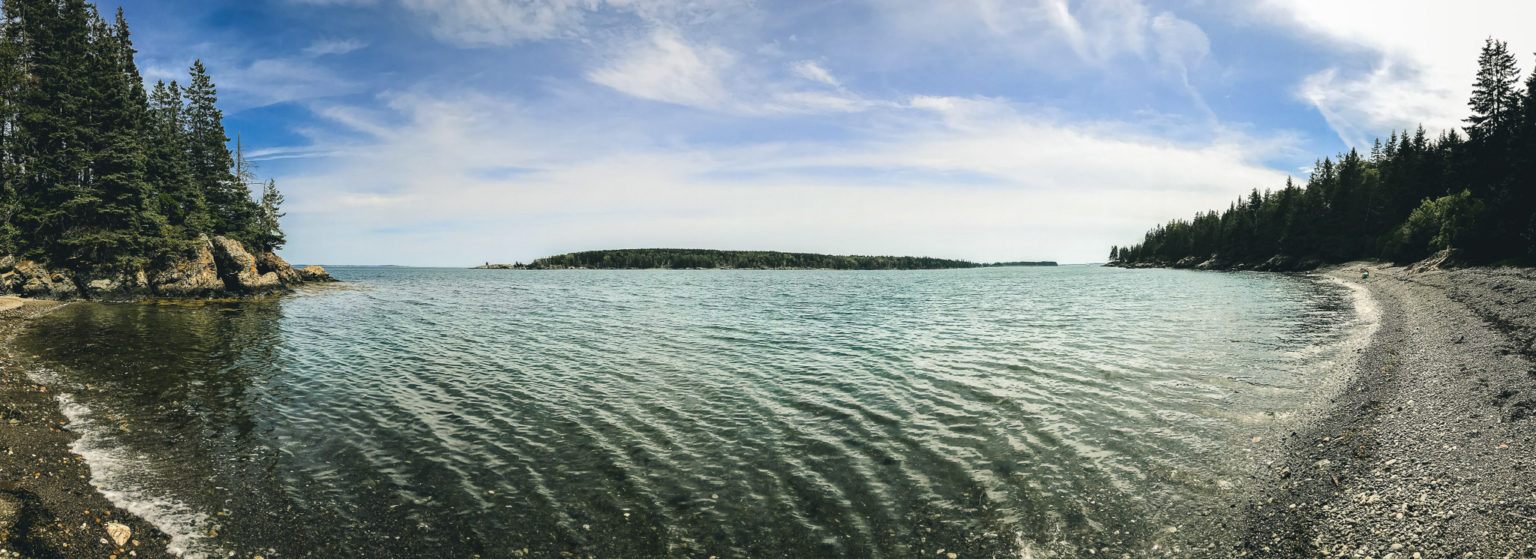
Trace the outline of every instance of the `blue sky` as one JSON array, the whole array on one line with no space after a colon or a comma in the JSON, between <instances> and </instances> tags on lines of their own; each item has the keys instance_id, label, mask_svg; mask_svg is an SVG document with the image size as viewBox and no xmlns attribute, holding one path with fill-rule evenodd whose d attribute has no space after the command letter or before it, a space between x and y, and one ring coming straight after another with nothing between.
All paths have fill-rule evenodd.
<instances>
[{"instance_id":1,"label":"blue sky","mask_svg":"<svg viewBox=\"0 0 1536 559\"><path fill-rule=\"evenodd\" d=\"M827 0L796 2L704 0L137 0L124 2L146 80L181 79L192 60L202 58L219 86L228 130L287 195L288 260L301 263L443 265L509 262L575 250L658 246L922 255L986 260L1101 261L1110 244L1133 242L1151 224L1225 205L1251 188L1279 188L1288 174L1303 177L1314 159L1422 122L1433 131L1459 125L1484 36L1504 38L1529 69L1536 46L1536 2L1202 1L1198 0Z\"/></svg>"}]
</instances>

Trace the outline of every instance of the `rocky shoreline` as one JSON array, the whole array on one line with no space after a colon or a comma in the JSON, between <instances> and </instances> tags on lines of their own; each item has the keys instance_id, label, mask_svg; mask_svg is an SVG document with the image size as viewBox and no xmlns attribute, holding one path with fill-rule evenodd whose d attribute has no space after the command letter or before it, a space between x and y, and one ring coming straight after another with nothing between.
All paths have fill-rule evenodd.
<instances>
[{"instance_id":1,"label":"rocky shoreline","mask_svg":"<svg viewBox=\"0 0 1536 559\"><path fill-rule=\"evenodd\" d=\"M10 342L30 320L64 304L59 302L0 297L0 430L0 557L49 558L147 558L172 557L166 550L171 538L149 523L110 502L91 483L89 465L69 448L76 437L48 388L33 381L14 353Z\"/></svg>"},{"instance_id":2,"label":"rocky shoreline","mask_svg":"<svg viewBox=\"0 0 1536 559\"><path fill-rule=\"evenodd\" d=\"M1255 466L1256 491L1233 505L1234 545L1206 548L1207 556L1420 558L1427 557L1536 557L1536 374L1536 271L1525 269L1476 269L1440 270L1357 263L1324 268L1320 274L1366 287L1380 311L1378 331L1360 352L1346 384L1314 413L1305 415L1278 437L1275 449Z\"/></svg>"},{"instance_id":3,"label":"rocky shoreline","mask_svg":"<svg viewBox=\"0 0 1536 559\"><path fill-rule=\"evenodd\" d=\"M71 300L75 299L121 301L154 297L175 298L199 298L256 295L282 291L304 283L336 281L320 266L294 268L273 252L263 252L253 255L238 241L219 236L209 238L205 236L194 242L186 253L152 269L140 269L129 273L103 274L80 273L62 268L49 268L39 262L0 255L0 294L14 294L36 299Z\"/></svg>"}]
</instances>

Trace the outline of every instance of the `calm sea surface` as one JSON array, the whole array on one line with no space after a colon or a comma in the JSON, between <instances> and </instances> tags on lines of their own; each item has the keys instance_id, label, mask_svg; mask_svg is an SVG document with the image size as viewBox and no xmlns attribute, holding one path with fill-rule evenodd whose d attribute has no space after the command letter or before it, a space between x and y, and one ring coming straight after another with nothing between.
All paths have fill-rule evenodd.
<instances>
[{"instance_id":1,"label":"calm sea surface","mask_svg":"<svg viewBox=\"0 0 1536 559\"><path fill-rule=\"evenodd\" d=\"M1061 267L902 272L734 271L533 271L336 268L345 283L266 302L181 304L74 304L48 315L16 342L37 377L57 387L96 482L115 500L164 527L188 555L414 557L806 557L1017 556L1147 550L1225 503L1242 479L1252 437L1305 401L1347 339L1362 328L1347 287L1278 275Z\"/></svg>"}]
</instances>

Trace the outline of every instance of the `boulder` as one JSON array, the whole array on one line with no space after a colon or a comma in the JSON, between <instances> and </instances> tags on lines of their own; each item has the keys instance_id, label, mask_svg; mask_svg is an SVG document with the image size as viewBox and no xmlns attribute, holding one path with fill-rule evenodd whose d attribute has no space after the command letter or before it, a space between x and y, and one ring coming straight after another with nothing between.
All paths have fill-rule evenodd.
<instances>
[{"instance_id":1,"label":"boulder","mask_svg":"<svg viewBox=\"0 0 1536 559\"><path fill-rule=\"evenodd\" d=\"M227 288L235 291L250 292L268 291L283 286L276 272L261 273L257 267L257 259L248 253L240 242L220 236L211 238L212 250L219 274Z\"/></svg>"},{"instance_id":2,"label":"boulder","mask_svg":"<svg viewBox=\"0 0 1536 559\"><path fill-rule=\"evenodd\" d=\"M181 297L190 296L206 296L223 290L225 285L220 276L212 251L212 243L204 236L186 256L173 260L163 269L150 275L146 283L155 293L165 296Z\"/></svg>"},{"instance_id":3,"label":"boulder","mask_svg":"<svg viewBox=\"0 0 1536 559\"><path fill-rule=\"evenodd\" d=\"M86 287L86 295L93 298L112 294L122 289L122 285L119 281L112 279L98 279L87 282Z\"/></svg>"},{"instance_id":4,"label":"boulder","mask_svg":"<svg viewBox=\"0 0 1536 559\"><path fill-rule=\"evenodd\" d=\"M60 299L72 298L78 290L72 279L66 274L49 270L38 263L28 260L21 260L16 263L12 271L7 273L10 284L15 285L15 290L24 295L35 298Z\"/></svg>"},{"instance_id":5,"label":"boulder","mask_svg":"<svg viewBox=\"0 0 1536 559\"><path fill-rule=\"evenodd\" d=\"M303 283L304 279L284 260L273 252L267 251L257 257L257 270L263 274L270 273L275 273L283 285L292 285Z\"/></svg>"},{"instance_id":6,"label":"boulder","mask_svg":"<svg viewBox=\"0 0 1536 559\"><path fill-rule=\"evenodd\" d=\"M0 258L0 273L3 273L12 271L17 263L18 259L12 255L6 255Z\"/></svg>"},{"instance_id":7,"label":"boulder","mask_svg":"<svg viewBox=\"0 0 1536 559\"><path fill-rule=\"evenodd\" d=\"M327 273L322 266L312 265L307 267L295 270L305 282L333 282L337 281Z\"/></svg>"}]
</instances>

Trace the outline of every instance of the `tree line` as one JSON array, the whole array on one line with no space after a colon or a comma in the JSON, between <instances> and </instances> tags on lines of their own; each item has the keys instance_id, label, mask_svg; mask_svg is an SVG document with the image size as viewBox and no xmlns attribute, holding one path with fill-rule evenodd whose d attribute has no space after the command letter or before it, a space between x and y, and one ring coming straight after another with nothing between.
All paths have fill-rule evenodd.
<instances>
[{"instance_id":1,"label":"tree line","mask_svg":"<svg viewBox=\"0 0 1536 559\"><path fill-rule=\"evenodd\" d=\"M1110 260L1123 264L1173 265L1215 259L1219 266L1252 265L1277 256L1321 262L1340 262L1355 259L1417 260L1442 249L1457 248L1470 262L1529 261L1536 257L1536 96L1536 71L1524 80L1506 43L1489 38L1481 52L1464 134L1452 129L1431 137L1421 125L1416 131L1393 132L1385 141L1377 139L1368 154L1351 151L1316 162L1304 187L1289 179L1280 190L1254 190L1222 211L1199 212L1190 220L1174 220L1151 229L1137 245L1111 247Z\"/></svg>"},{"instance_id":2,"label":"tree line","mask_svg":"<svg viewBox=\"0 0 1536 559\"><path fill-rule=\"evenodd\" d=\"M260 200L253 199L254 169L241 153L231 153L214 83L200 60L191 65L187 84L157 82L148 92L135 62L135 49L121 8L109 24L92 4L83 0L4 0L0 5L0 183L0 251L84 272L123 272L152 266L189 248L203 235L230 237L257 251L270 251L285 244L280 225L282 197L273 181L264 183Z\"/></svg>"},{"instance_id":3,"label":"tree line","mask_svg":"<svg viewBox=\"0 0 1536 559\"><path fill-rule=\"evenodd\" d=\"M627 249L578 252L537 259L526 265L519 264L514 266L529 269L552 269L575 268L602 269L782 269L881 270L909 270L967 268L978 267L974 262L923 257L869 256L845 256L767 251L734 251L691 249Z\"/></svg>"}]
</instances>

